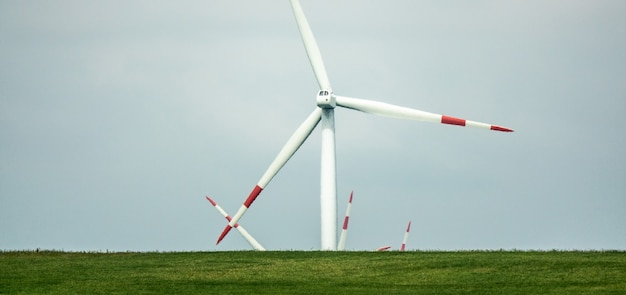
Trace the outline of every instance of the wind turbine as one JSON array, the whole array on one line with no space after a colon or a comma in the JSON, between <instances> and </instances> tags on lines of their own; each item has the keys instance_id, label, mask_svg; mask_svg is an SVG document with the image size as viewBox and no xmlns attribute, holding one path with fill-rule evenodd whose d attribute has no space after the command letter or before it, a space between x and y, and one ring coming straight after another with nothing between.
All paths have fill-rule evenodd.
<instances>
[{"instance_id":1,"label":"wind turbine","mask_svg":"<svg viewBox=\"0 0 626 295\"><path fill-rule=\"evenodd\" d=\"M392 247L390 246L384 246L382 247L377 248L374 250L379 252L383 251L386 251L390 249Z\"/></svg>"},{"instance_id":2,"label":"wind turbine","mask_svg":"<svg viewBox=\"0 0 626 295\"><path fill-rule=\"evenodd\" d=\"M267 250L253 237L252 237L244 227L238 224L235 224L235 227L246 240L255 250L263 251ZM207 196L206 195L206 199L215 207L218 212L222 215L230 222L231 218L226 211L219 206L214 200Z\"/></svg>"},{"instance_id":3,"label":"wind turbine","mask_svg":"<svg viewBox=\"0 0 626 295\"><path fill-rule=\"evenodd\" d=\"M336 250L337 228L336 170L335 147L334 109L338 106L371 114L401 119L405 119L471 127L504 132L510 132L514 131L508 128L407 108L380 102L336 95L332 90L318 46L298 0L290 0L295 17L307 55L320 88L316 96L317 107L295 131L262 176L240 208L218 238L217 245L225 237L278 172L305 141L321 120L321 177L320 192L321 214L321 250Z\"/></svg>"},{"instance_id":4,"label":"wind turbine","mask_svg":"<svg viewBox=\"0 0 626 295\"><path fill-rule=\"evenodd\" d=\"M410 231L411 221L409 221L407 228L404 235L403 242L401 246L400 251L405 251L406 244L408 239L408 236Z\"/></svg>"},{"instance_id":5,"label":"wind turbine","mask_svg":"<svg viewBox=\"0 0 626 295\"><path fill-rule=\"evenodd\" d=\"M347 207L341 234L337 250L342 251L345 249L346 238L351 208L353 196L353 192L351 192L349 200Z\"/></svg>"}]
</instances>

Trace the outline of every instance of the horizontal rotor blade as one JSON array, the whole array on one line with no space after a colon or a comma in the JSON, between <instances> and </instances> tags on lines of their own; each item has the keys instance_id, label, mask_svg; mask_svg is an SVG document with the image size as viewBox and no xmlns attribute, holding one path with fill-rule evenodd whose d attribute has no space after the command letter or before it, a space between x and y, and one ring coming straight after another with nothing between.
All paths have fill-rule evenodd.
<instances>
[{"instance_id":1,"label":"horizontal rotor blade","mask_svg":"<svg viewBox=\"0 0 626 295\"><path fill-rule=\"evenodd\" d=\"M322 112L321 108L317 107L296 130L292 135L268 168L243 204L227 225L218 239L217 244L223 239L245 213L246 211L262 191L279 171L295 153L308 137L320 121Z\"/></svg>"},{"instance_id":2,"label":"horizontal rotor blade","mask_svg":"<svg viewBox=\"0 0 626 295\"><path fill-rule=\"evenodd\" d=\"M305 16L301 6L298 0L291 0L291 4L299 29L307 54L320 88L328 90L331 89L330 84L318 45L317 44L311 29Z\"/></svg>"},{"instance_id":3,"label":"horizontal rotor blade","mask_svg":"<svg viewBox=\"0 0 626 295\"><path fill-rule=\"evenodd\" d=\"M384 247L380 247L376 249L374 250L376 251L386 251L390 249L392 247L390 246L382 246Z\"/></svg>"},{"instance_id":4,"label":"horizontal rotor blade","mask_svg":"<svg viewBox=\"0 0 626 295\"><path fill-rule=\"evenodd\" d=\"M250 235L248 231L242 226L238 224L235 224L234 226L246 240L255 250L263 251L267 250L251 235ZM219 213L229 221L231 220L231 218L227 212L212 199L210 197L206 196L206 198L216 209Z\"/></svg>"},{"instance_id":5,"label":"horizontal rotor blade","mask_svg":"<svg viewBox=\"0 0 626 295\"><path fill-rule=\"evenodd\" d=\"M393 118L423 121L446 124L478 128L496 131L507 132L513 132L513 130L508 128L495 125L462 119L418 110L375 101L340 96L336 96L336 102L338 106L376 115L389 117Z\"/></svg>"}]
</instances>

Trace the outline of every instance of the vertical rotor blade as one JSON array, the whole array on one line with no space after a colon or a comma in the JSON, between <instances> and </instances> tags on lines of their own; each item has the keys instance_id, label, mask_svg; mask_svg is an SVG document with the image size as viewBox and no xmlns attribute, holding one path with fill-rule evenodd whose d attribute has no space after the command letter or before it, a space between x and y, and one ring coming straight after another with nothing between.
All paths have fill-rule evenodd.
<instances>
[{"instance_id":1,"label":"vertical rotor blade","mask_svg":"<svg viewBox=\"0 0 626 295\"><path fill-rule=\"evenodd\" d=\"M243 204L225 228L218 239L217 244L223 239L245 213L261 192L278 172L295 153L308 137L319 122L321 118L321 109L317 107L298 128L292 135L268 168Z\"/></svg>"},{"instance_id":2,"label":"vertical rotor blade","mask_svg":"<svg viewBox=\"0 0 626 295\"><path fill-rule=\"evenodd\" d=\"M321 89L331 89L330 84L319 48L300 4L298 0L291 0L291 4L307 54L317 80Z\"/></svg>"},{"instance_id":3,"label":"vertical rotor blade","mask_svg":"<svg viewBox=\"0 0 626 295\"><path fill-rule=\"evenodd\" d=\"M403 242L401 246L400 251L405 251L406 244L408 239L408 236L410 231L411 221L409 221L403 240Z\"/></svg>"},{"instance_id":4,"label":"vertical rotor blade","mask_svg":"<svg viewBox=\"0 0 626 295\"><path fill-rule=\"evenodd\" d=\"M453 125L471 127L489 130L505 132L513 132L513 130L505 127L467 120L418 110L370 100L336 96L336 101L337 105L343 107L367 113L399 119L405 119L432 122Z\"/></svg>"},{"instance_id":5,"label":"vertical rotor blade","mask_svg":"<svg viewBox=\"0 0 626 295\"><path fill-rule=\"evenodd\" d=\"M263 251L267 250L251 235L250 235L248 231L242 226L238 224L235 224L234 226L246 240L255 250ZM223 216L230 222L231 218L225 210L220 206L212 199L206 195L206 199L217 209L219 213Z\"/></svg>"},{"instance_id":6,"label":"vertical rotor blade","mask_svg":"<svg viewBox=\"0 0 626 295\"><path fill-rule=\"evenodd\" d=\"M341 234L340 240L338 246L338 250L342 252L345 248L346 238L348 226L348 224L351 208L353 196L353 192L351 192L349 200L347 207Z\"/></svg>"}]
</instances>

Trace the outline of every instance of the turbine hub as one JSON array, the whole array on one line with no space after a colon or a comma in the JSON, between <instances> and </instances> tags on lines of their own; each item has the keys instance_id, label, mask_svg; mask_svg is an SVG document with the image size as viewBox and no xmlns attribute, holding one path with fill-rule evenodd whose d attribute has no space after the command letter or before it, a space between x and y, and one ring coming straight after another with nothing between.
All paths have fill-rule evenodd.
<instances>
[{"instance_id":1,"label":"turbine hub","mask_svg":"<svg viewBox=\"0 0 626 295\"><path fill-rule=\"evenodd\" d=\"M324 109L332 109L336 107L336 99L334 93L330 90L320 90L317 95L317 100L316 98L317 106Z\"/></svg>"}]
</instances>

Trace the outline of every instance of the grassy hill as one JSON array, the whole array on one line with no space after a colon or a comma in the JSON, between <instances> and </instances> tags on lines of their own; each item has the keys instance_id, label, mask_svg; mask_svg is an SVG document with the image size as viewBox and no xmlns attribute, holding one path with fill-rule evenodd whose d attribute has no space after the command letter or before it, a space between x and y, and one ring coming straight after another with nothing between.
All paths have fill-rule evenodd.
<instances>
[{"instance_id":1,"label":"grassy hill","mask_svg":"<svg viewBox=\"0 0 626 295\"><path fill-rule=\"evenodd\" d=\"M287 251L254 252L250 251L222 252L122 253L73 253L49 251L33 252L0 252L0 294L257 294L626 294L626 252L617 251L567 252L556 251L542 252L495 251L441 252L349 252Z\"/></svg>"}]
</instances>

